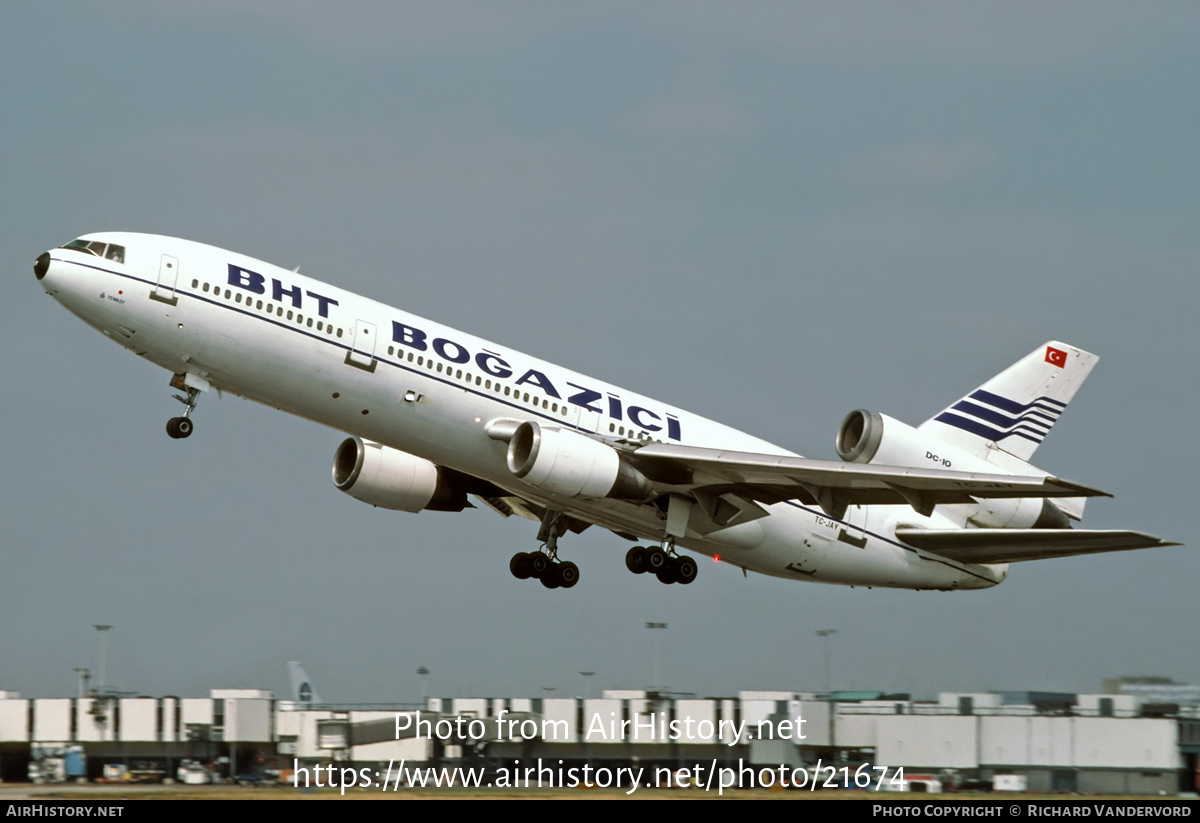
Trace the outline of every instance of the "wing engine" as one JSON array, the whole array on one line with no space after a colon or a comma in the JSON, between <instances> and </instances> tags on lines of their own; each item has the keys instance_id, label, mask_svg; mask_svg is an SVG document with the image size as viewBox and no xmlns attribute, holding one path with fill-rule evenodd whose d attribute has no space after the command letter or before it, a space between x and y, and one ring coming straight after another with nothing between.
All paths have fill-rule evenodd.
<instances>
[{"instance_id":1,"label":"wing engine","mask_svg":"<svg viewBox=\"0 0 1200 823\"><path fill-rule=\"evenodd\" d=\"M332 469L333 482L338 489L359 500L378 507L411 512L426 510L458 512L471 506L467 499L468 488L460 480L460 476L425 459L356 437L345 439L336 451Z\"/></svg>"},{"instance_id":2,"label":"wing engine","mask_svg":"<svg viewBox=\"0 0 1200 823\"><path fill-rule=\"evenodd\" d=\"M507 466L515 476L534 486L551 492L573 497L643 500L653 496L652 486L645 476L630 464L623 455L604 443L571 431L541 426L535 422L523 422L516 428L510 439L507 454Z\"/></svg>"}]
</instances>

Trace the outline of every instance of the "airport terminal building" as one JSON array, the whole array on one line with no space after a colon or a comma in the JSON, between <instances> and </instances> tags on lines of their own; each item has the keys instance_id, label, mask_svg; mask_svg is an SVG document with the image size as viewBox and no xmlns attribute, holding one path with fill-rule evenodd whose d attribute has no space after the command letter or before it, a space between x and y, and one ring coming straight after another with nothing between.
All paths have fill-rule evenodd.
<instances>
[{"instance_id":1,"label":"airport terminal building","mask_svg":"<svg viewBox=\"0 0 1200 823\"><path fill-rule=\"evenodd\" d=\"M932 787L986 789L1001 785L1033 791L1157 795L1196 791L1200 732L1200 707L1148 701L1138 694L944 693L935 702L873 692L815 693L744 691L735 697L707 698L632 690L609 690L597 698L431 698L423 705L339 706L276 700L267 690L215 690L204 698L144 697L24 698L13 692L0 692L0 777L3 781L82 779L186 779L184 766L208 779L255 776L325 763L383 765L403 759L410 764L490 764L538 761L689 768L699 763L794 768L832 765L852 776L860 766L903 768L909 791Z\"/></svg>"}]
</instances>

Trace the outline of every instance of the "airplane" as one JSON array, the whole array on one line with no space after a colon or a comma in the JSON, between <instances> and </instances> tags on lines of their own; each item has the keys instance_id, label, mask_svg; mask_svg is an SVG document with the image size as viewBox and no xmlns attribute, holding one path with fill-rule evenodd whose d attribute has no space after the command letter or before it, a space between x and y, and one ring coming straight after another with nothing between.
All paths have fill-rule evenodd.
<instances>
[{"instance_id":1,"label":"airplane","mask_svg":"<svg viewBox=\"0 0 1200 823\"><path fill-rule=\"evenodd\" d=\"M310 679L300 662L296 661L289 661L287 665L291 684L292 698L295 703L309 708L313 704L318 704L322 703L321 699L314 689Z\"/></svg>"},{"instance_id":2,"label":"airplane","mask_svg":"<svg viewBox=\"0 0 1200 823\"><path fill-rule=\"evenodd\" d=\"M200 396L211 391L235 394L348 433L333 455L334 487L373 506L408 512L456 512L481 505L505 517L521 516L539 522L538 550L514 554L508 567L516 579L538 579L548 589L575 587L579 566L559 556L559 538L596 525L634 543L624 557L629 572L654 575L663 584L691 584L698 575L697 561L680 548L768 576L841 585L929 590L988 589L1005 580L1013 562L1175 545L1138 531L1075 529L1087 498L1108 494L1052 475L1028 462L1098 360L1095 354L1051 340L915 428L877 411L851 410L835 434L839 461L810 460L741 431L260 260L193 241L145 233L103 232L84 235L37 257L33 270L41 287L61 305L114 342L167 370L185 412L166 423L170 438L187 439Z\"/></svg>"}]
</instances>

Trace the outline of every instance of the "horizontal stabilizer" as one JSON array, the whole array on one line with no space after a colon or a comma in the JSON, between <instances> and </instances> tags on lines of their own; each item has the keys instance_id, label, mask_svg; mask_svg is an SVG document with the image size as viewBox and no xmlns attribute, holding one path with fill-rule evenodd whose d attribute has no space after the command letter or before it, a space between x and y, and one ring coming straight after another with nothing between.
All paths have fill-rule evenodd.
<instances>
[{"instance_id":1,"label":"horizontal stabilizer","mask_svg":"<svg viewBox=\"0 0 1200 823\"><path fill-rule=\"evenodd\" d=\"M989 529L931 530L899 526L895 533L897 538L907 544L958 562L987 564L1006 563L1089 554L1179 545L1148 534L1134 531L1056 529L1044 530Z\"/></svg>"}]
</instances>

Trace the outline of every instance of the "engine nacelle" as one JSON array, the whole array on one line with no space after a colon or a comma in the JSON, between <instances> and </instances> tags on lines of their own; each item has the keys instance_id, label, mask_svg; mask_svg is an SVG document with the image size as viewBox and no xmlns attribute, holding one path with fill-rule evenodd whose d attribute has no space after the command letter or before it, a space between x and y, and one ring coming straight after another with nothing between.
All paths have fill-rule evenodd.
<instances>
[{"instance_id":1,"label":"engine nacelle","mask_svg":"<svg viewBox=\"0 0 1200 823\"><path fill-rule=\"evenodd\" d=\"M847 462L922 468L933 468L969 472L1004 473L1001 469L985 460L886 415L865 410L857 410L848 414L843 420L836 435L835 444L838 455Z\"/></svg>"},{"instance_id":2,"label":"engine nacelle","mask_svg":"<svg viewBox=\"0 0 1200 823\"><path fill-rule=\"evenodd\" d=\"M834 442L839 457L848 462L916 468L929 468L993 474L1010 474L997 465L920 431L885 414L856 409L843 418ZM1046 498L981 498L977 505L950 505L945 508L958 512L977 526L984 528L1068 528L1069 524L1065 515ZM1044 472L1030 466L1027 476L1045 476Z\"/></svg>"},{"instance_id":3,"label":"engine nacelle","mask_svg":"<svg viewBox=\"0 0 1200 823\"><path fill-rule=\"evenodd\" d=\"M620 454L608 445L575 432L542 426L535 422L523 422L510 438L507 456L507 466L515 476L536 487L569 497L632 499L648 499L652 490L649 481L635 468L627 464Z\"/></svg>"},{"instance_id":4,"label":"engine nacelle","mask_svg":"<svg viewBox=\"0 0 1200 823\"><path fill-rule=\"evenodd\" d=\"M352 436L344 441L336 451L332 469L333 482L338 489L363 502L379 507L416 513L423 510L446 511L461 511L468 506L466 492L444 478L441 468L428 460Z\"/></svg>"}]
</instances>

